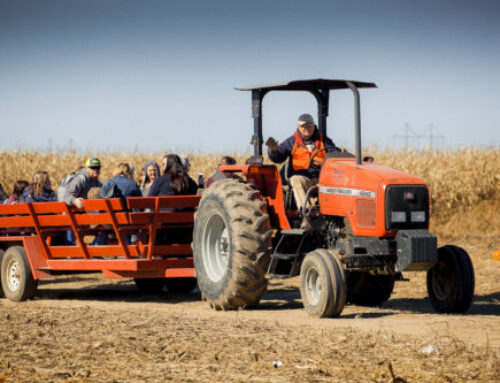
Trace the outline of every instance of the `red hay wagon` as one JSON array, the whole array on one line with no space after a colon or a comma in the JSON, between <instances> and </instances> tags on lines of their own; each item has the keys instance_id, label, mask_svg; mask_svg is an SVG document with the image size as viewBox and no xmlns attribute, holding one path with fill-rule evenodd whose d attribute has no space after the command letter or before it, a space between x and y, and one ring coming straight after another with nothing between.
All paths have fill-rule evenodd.
<instances>
[{"instance_id":1,"label":"red hay wagon","mask_svg":"<svg viewBox=\"0 0 500 383\"><path fill-rule=\"evenodd\" d=\"M181 291L191 290L196 284L191 243L195 209L200 201L200 196L176 196L172 197L138 197L123 199L109 199L85 200L83 210L73 209L62 202L40 203L22 203L14 205L0 205L0 250L1 276L0 295L16 301L32 298L36 293L38 280L58 275L99 271L110 278L133 277L138 288L146 292L160 291L166 284L169 289ZM109 239L104 246L89 244L89 236L96 236L104 232ZM60 240L69 231L73 232L76 239L74 246Z\"/></svg>"}]
</instances>

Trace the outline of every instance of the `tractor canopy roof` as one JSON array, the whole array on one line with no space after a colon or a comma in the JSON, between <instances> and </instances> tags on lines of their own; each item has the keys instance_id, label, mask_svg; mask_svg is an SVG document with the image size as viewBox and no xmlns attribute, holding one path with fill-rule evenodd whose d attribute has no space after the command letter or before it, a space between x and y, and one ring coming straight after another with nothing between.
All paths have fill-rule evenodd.
<instances>
[{"instance_id":1,"label":"tractor canopy roof","mask_svg":"<svg viewBox=\"0 0 500 383\"><path fill-rule=\"evenodd\" d=\"M313 91L325 89L331 90L336 89L344 89L349 88L348 82L352 84L357 88L377 88L376 84L372 83L337 79L320 79L299 80L286 82L252 86L244 87L235 87L236 90L244 91L263 90L270 91L274 90L293 91Z\"/></svg>"},{"instance_id":2,"label":"tractor canopy roof","mask_svg":"<svg viewBox=\"0 0 500 383\"><path fill-rule=\"evenodd\" d=\"M254 133L252 137L251 143L254 147L254 156L261 157L262 155L263 136L262 131L262 101L265 95L271 91L305 91L310 93L316 98L318 106L318 129L325 137L327 133L327 117L329 113L329 96L330 90L345 89L350 89L354 95L356 163L361 165L361 140L360 105L358 88L377 88L374 83L334 79L320 79L315 79L297 80L288 82L235 88L236 90L245 91L251 91L252 107L252 116L254 120Z\"/></svg>"}]
</instances>

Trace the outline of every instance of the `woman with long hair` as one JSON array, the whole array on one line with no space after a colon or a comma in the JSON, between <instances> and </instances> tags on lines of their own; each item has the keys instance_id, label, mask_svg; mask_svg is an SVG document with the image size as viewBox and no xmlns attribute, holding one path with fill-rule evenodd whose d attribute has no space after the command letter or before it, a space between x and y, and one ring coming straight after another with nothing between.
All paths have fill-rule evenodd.
<instances>
[{"instance_id":1,"label":"woman with long hair","mask_svg":"<svg viewBox=\"0 0 500 383\"><path fill-rule=\"evenodd\" d=\"M24 189L23 194L25 202L50 202L57 201L57 195L52 189L48 172L43 170L37 170L33 176L32 183Z\"/></svg>"},{"instance_id":2,"label":"woman with long hair","mask_svg":"<svg viewBox=\"0 0 500 383\"><path fill-rule=\"evenodd\" d=\"M174 188L177 194L197 194L197 185L195 181L188 175L188 172L182 160L178 155L174 154L168 154L166 157L166 165L165 174L169 177L170 181L176 185Z\"/></svg>"},{"instance_id":3,"label":"woman with long hair","mask_svg":"<svg viewBox=\"0 0 500 383\"><path fill-rule=\"evenodd\" d=\"M197 186L194 180L191 179L186 173L185 169L179 156L175 154L169 154L163 157L162 165L164 169L163 175L157 178L152 185L148 195L151 196L166 196L179 195L196 194L197 190Z\"/></svg>"},{"instance_id":4,"label":"woman with long hair","mask_svg":"<svg viewBox=\"0 0 500 383\"><path fill-rule=\"evenodd\" d=\"M155 161L149 160L151 161L147 161L143 169L143 175L141 180L140 189L143 196L147 196L150 188L156 178L160 177L160 169L158 165Z\"/></svg>"}]
</instances>

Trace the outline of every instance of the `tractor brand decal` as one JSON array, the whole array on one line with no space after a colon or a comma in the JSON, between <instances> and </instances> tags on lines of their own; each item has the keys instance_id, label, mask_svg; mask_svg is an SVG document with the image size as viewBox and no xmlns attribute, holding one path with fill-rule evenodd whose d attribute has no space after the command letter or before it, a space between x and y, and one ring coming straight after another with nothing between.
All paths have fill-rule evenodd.
<instances>
[{"instance_id":1,"label":"tractor brand decal","mask_svg":"<svg viewBox=\"0 0 500 383\"><path fill-rule=\"evenodd\" d=\"M320 192L324 194L328 194L348 196L368 198L375 198L376 194L375 192L371 191L357 189L349 188L342 188L334 187L320 186Z\"/></svg>"}]
</instances>

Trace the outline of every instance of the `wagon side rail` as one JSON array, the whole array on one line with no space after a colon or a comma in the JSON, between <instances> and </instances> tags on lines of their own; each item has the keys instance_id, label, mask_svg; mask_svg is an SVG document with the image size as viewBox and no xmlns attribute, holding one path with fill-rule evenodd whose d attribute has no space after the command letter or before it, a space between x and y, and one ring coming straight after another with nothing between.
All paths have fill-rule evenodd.
<instances>
[{"instance_id":1,"label":"wagon side rail","mask_svg":"<svg viewBox=\"0 0 500 383\"><path fill-rule=\"evenodd\" d=\"M35 280L50 277L54 271L102 271L107 277L194 277L194 269L192 257L191 240L195 209L199 202L200 196L192 196L158 197L136 197L124 199L111 199L85 200L83 209L70 208L64 202L38 203L27 203L0 206L0 247L5 248L15 244L24 245ZM89 239L103 232L111 239L104 245L93 245ZM63 239L68 230L74 234L75 244L68 245ZM163 235L158 238L158 231Z\"/></svg>"}]
</instances>

